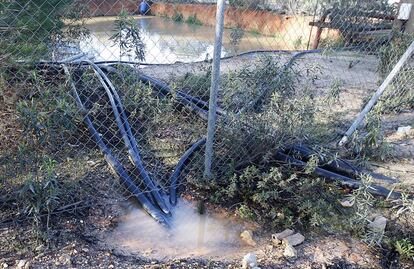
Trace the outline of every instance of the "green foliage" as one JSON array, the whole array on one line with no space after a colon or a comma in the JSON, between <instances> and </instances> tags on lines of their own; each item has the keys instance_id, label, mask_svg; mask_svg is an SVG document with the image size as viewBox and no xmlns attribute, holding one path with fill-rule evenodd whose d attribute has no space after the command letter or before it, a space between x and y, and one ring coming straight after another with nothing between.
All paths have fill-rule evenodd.
<instances>
[{"instance_id":1,"label":"green foliage","mask_svg":"<svg viewBox=\"0 0 414 269\"><path fill-rule=\"evenodd\" d=\"M114 34L109 38L113 42L113 46L118 46L120 51L120 58L124 56L131 57L140 61L145 61L145 45L141 38L141 33L136 21L132 16L129 16L127 11L122 10L118 16L114 23Z\"/></svg>"},{"instance_id":2,"label":"green foliage","mask_svg":"<svg viewBox=\"0 0 414 269\"><path fill-rule=\"evenodd\" d=\"M30 97L20 100L17 104L17 110L22 127L26 138L33 142L38 143L43 146L54 148L64 143L66 139L76 132L78 128L78 123L81 121L79 113L75 103L64 85L51 85L45 82L44 78L40 75L34 73L33 82L32 86L35 87Z\"/></svg>"},{"instance_id":3,"label":"green foliage","mask_svg":"<svg viewBox=\"0 0 414 269\"><path fill-rule=\"evenodd\" d=\"M414 74L414 68L406 64L398 73L380 99L377 105L382 113L399 112L414 108L414 93L412 90L414 83L412 79L411 79ZM399 60L413 40L413 35L396 33L391 41L380 48L378 53L380 61L378 68L378 71L384 79Z\"/></svg>"},{"instance_id":4,"label":"green foliage","mask_svg":"<svg viewBox=\"0 0 414 269\"><path fill-rule=\"evenodd\" d=\"M175 12L172 18L173 21L176 22L182 22L184 19L182 14L178 12Z\"/></svg>"},{"instance_id":5,"label":"green foliage","mask_svg":"<svg viewBox=\"0 0 414 269\"><path fill-rule=\"evenodd\" d=\"M241 27L238 27L231 29L230 36L230 43L234 48L234 49L237 54L239 44L242 39L244 35L244 31Z\"/></svg>"},{"instance_id":6,"label":"green foliage","mask_svg":"<svg viewBox=\"0 0 414 269\"><path fill-rule=\"evenodd\" d=\"M394 66L399 60L406 50L412 41L414 36L407 34L397 33L393 33L393 37L391 41L380 47L378 54L380 61L378 67L378 71L382 77L386 78L384 77L391 71Z\"/></svg>"},{"instance_id":7,"label":"green foliage","mask_svg":"<svg viewBox=\"0 0 414 269\"><path fill-rule=\"evenodd\" d=\"M229 200L243 204L237 210L238 214L245 219L254 220L261 222L267 222L273 225L301 225L319 227L330 226L330 215L333 210L331 203L319 195L321 189L325 189L327 186L323 180L296 175L287 173L287 171L280 168L273 167L268 170L262 170L255 166L249 166L240 173L233 175L228 182L220 182L221 187L220 191L222 199ZM331 192L332 200L335 194Z\"/></svg>"},{"instance_id":8,"label":"green foliage","mask_svg":"<svg viewBox=\"0 0 414 269\"><path fill-rule=\"evenodd\" d=\"M73 36L76 37L86 33L85 29L80 26L76 26L72 25L65 29L63 19L68 19L72 22L77 21L84 13L79 11L85 6L77 1L71 1L49 0L46 5L44 0L12 0L10 1L0 1L0 54L15 60L21 59L28 60L37 60L40 58L50 57L51 52L54 48L54 45L60 42L65 42L66 38ZM71 10L75 12L68 12Z\"/></svg>"},{"instance_id":9,"label":"green foliage","mask_svg":"<svg viewBox=\"0 0 414 269\"><path fill-rule=\"evenodd\" d=\"M183 77L176 79L176 86L178 89L182 89L187 93L191 95L199 98L205 101L209 101L209 93L211 86L211 68L209 68L203 72L199 74L186 73Z\"/></svg>"},{"instance_id":10,"label":"green foliage","mask_svg":"<svg viewBox=\"0 0 414 269\"><path fill-rule=\"evenodd\" d=\"M378 159L383 161L392 158L393 154L392 149L389 144L385 140L384 135L382 131L382 114L378 112L378 109L375 109L367 115L364 130L360 131L356 131L353 135L351 140L349 144L353 154L353 156L364 160L374 159Z\"/></svg>"},{"instance_id":11,"label":"green foliage","mask_svg":"<svg viewBox=\"0 0 414 269\"><path fill-rule=\"evenodd\" d=\"M203 23L197 18L196 14L193 15L188 17L185 22L190 24L199 25L203 25Z\"/></svg>"},{"instance_id":12,"label":"green foliage","mask_svg":"<svg viewBox=\"0 0 414 269\"><path fill-rule=\"evenodd\" d=\"M409 259L414 257L414 243L413 243L408 239L400 239L402 240L397 240L394 245L395 249L400 255L400 256L404 258Z\"/></svg>"},{"instance_id":13,"label":"green foliage","mask_svg":"<svg viewBox=\"0 0 414 269\"><path fill-rule=\"evenodd\" d=\"M31 177L27 180L19 191L18 195L19 197L18 201L18 206L21 213L31 218L36 229L35 231L39 233L43 231L48 232L50 227L50 219L52 212L59 207L63 190L57 179L55 169L56 161L46 157L40 169L42 171L42 175L37 177Z\"/></svg>"},{"instance_id":14,"label":"green foliage","mask_svg":"<svg viewBox=\"0 0 414 269\"><path fill-rule=\"evenodd\" d=\"M237 209L237 214L243 219L253 221L256 219L255 213L247 206L248 205L243 204L238 208Z\"/></svg>"}]
</instances>

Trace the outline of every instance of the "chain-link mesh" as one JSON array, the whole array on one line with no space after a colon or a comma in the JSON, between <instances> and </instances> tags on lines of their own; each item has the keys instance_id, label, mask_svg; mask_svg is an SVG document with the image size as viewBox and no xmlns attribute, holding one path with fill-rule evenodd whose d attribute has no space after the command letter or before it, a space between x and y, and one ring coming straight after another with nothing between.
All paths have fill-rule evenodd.
<instances>
[{"instance_id":1,"label":"chain-link mesh","mask_svg":"<svg viewBox=\"0 0 414 269\"><path fill-rule=\"evenodd\" d=\"M1 222L10 223L30 217L43 226L45 216L75 210L84 205L91 206L103 197L122 199L137 197L147 211L163 223L167 218L176 193L206 199L206 190L211 190L213 198L229 195L221 192L236 182L233 178L252 166L271 167L281 161L274 158L275 153L295 145L305 145L315 148L333 148L376 89L400 58L414 38L397 19L398 5L383 1L324 0L292 1L229 0L226 7L216 128L212 168L213 178L204 179L204 151L211 81L216 6L211 2L163 1L149 2L113 0L91 1L34 0L20 1L10 0L0 2L1 112ZM378 103L368 116L363 128L355 133L344 155L363 158L370 150L377 154L388 154L379 149L383 136L382 121L403 112L413 113L413 71L412 56L388 87Z\"/></svg>"}]
</instances>

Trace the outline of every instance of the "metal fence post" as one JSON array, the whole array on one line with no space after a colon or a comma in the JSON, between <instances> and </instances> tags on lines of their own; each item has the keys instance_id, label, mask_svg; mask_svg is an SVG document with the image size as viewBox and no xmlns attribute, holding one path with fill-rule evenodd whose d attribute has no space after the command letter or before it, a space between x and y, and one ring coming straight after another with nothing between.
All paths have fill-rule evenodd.
<instances>
[{"instance_id":1,"label":"metal fence post","mask_svg":"<svg viewBox=\"0 0 414 269\"><path fill-rule=\"evenodd\" d=\"M211 83L209 103L208 125L207 130L207 135L205 157L205 164L204 175L207 179L212 177L211 169L213 156L213 147L216 122L217 96L218 91L219 87L220 75L220 62L222 45L222 41L224 22L225 0L218 0L217 3L216 20L215 41L214 48L213 63Z\"/></svg>"}]
</instances>

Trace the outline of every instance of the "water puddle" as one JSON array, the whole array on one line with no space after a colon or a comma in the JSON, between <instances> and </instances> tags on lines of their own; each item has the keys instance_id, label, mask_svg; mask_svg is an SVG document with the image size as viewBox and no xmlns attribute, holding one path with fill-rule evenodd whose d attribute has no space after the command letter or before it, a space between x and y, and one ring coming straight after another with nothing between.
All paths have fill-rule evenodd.
<instances>
[{"instance_id":1,"label":"water puddle","mask_svg":"<svg viewBox=\"0 0 414 269\"><path fill-rule=\"evenodd\" d=\"M239 236L243 228L241 224L234 222L223 216L207 213L200 215L197 211L195 205L185 201L180 200L173 212L173 227L169 230L158 224L150 217L141 210L136 208L132 209L124 216L120 220L119 224L109 236L108 240L111 244L131 252L136 252L147 257L161 259L170 257L175 258L200 257L221 257L225 256L229 257L239 252L243 246Z\"/></svg>"},{"instance_id":2,"label":"water puddle","mask_svg":"<svg viewBox=\"0 0 414 269\"><path fill-rule=\"evenodd\" d=\"M146 57L145 62L150 63L160 63L189 62L211 59L213 52L215 31L214 27L175 22L168 19L156 17L138 17L136 19L137 24L140 28L143 41L146 45L145 52ZM110 38L114 32L114 21L115 17L105 17L104 19L100 18L95 18L88 20L86 25L90 32L90 36L80 42L79 49L84 52L94 55L96 60L134 60L127 56L120 56L120 51L119 46L113 44ZM265 36L246 32L241 39L237 47L232 45L230 35L231 29L224 29L222 57L236 53L251 50L276 49L282 47L275 37Z\"/></svg>"}]
</instances>

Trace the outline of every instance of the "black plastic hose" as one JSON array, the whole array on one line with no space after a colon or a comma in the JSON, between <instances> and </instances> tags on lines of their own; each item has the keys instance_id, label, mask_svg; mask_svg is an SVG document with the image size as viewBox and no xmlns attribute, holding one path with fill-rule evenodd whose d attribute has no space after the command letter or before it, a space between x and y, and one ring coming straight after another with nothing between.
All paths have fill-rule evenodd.
<instances>
[{"instance_id":1,"label":"black plastic hose","mask_svg":"<svg viewBox=\"0 0 414 269\"><path fill-rule=\"evenodd\" d=\"M372 172L366 170L353 165L349 162L345 160L337 158L331 161L327 161L325 156L324 156L318 152L307 147L302 145L296 145L291 147L287 148L287 151L294 153L290 155L299 154L300 158L301 157L307 160L313 156L317 156L321 164L320 167L326 169L345 175L349 177L358 178L362 175L366 175L370 176L375 179L387 182L388 183L395 183L399 182L395 179L387 176Z\"/></svg>"},{"instance_id":2,"label":"black plastic hose","mask_svg":"<svg viewBox=\"0 0 414 269\"><path fill-rule=\"evenodd\" d=\"M102 136L98 132L94 126L89 116L90 115L85 114L84 120L92 136L99 147L103 153L107 162L117 174L121 182L130 193L132 193L147 213L160 223L167 227L171 227L170 221L166 215L159 209L152 204L145 195L134 183L123 166L113 155L110 149L106 145L103 141ZM76 87L73 82L69 71L66 65L62 65L63 69L67 76L72 89L73 95L77 104L78 108L82 111L86 111L86 110L77 92Z\"/></svg>"},{"instance_id":3,"label":"black plastic hose","mask_svg":"<svg viewBox=\"0 0 414 269\"><path fill-rule=\"evenodd\" d=\"M173 206L177 204L177 193L178 183L180 176L181 172L191 156L198 150L206 143L206 138L202 138L193 144L181 157L169 179L170 185L170 202Z\"/></svg>"},{"instance_id":4,"label":"black plastic hose","mask_svg":"<svg viewBox=\"0 0 414 269\"><path fill-rule=\"evenodd\" d=\"M123 138L125 145L132 160L134 164L137 168L143 181L149 189L149 193L151 194L158 205L165 214L170 214L170 211L163 198L159 192L158 189L150 177L144 166L139 154L139 152L135 138L132 133L127 117L122 105L120 98L111 82L102 70L97 65L92 62L87 60L86 62L90 64L93 68L105 90L107 94L112 107L117 124Z\"/></svg>"},{"instance_id":5,"label":"black plastic hose","mask_svg":"<svg viewBox=\"0 0 414 269\"><path fill-rule=\"evenodd\" d=\"M313 170L313 174L326 178L327 180L339 182L342 186L345 186L353 189L357 189L363 186L361 182L342 175L337 174L333 172L317 167ZM401 198L401 194L387 189L381 186L375 185L370 185L367 190L371 193L375 195L396 199ZM279 151L274 155L275 159L296 167L302 169L306 168L307 163L296 159L283 153Z\"/></svg>"},{"instance_id":6,"label":"black plastic hose","mask_svg":"<svg viewBox=\"0 0 414 269\"><path fill-rule=\"evenodd\" d=\"M207 120L208 118L208 114L207 110L202 107L198 106L198 104L202 104L203 101L200 100L194 97L187 99L182 93L178 92L177 93L177 100L182 104L187 107L194 112L199 115L202 119ZM173 94L173 92L170 87L166 84L151 77L144 75L140 75L139 78L143 83L152 87L158 91L165 95Z\"/></svg>"}]
</instances>

